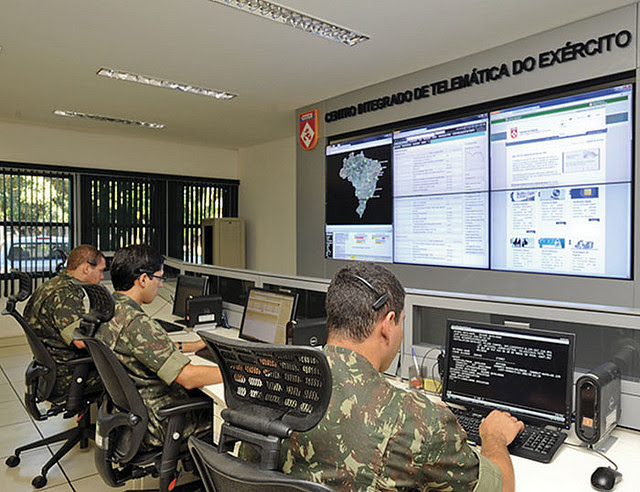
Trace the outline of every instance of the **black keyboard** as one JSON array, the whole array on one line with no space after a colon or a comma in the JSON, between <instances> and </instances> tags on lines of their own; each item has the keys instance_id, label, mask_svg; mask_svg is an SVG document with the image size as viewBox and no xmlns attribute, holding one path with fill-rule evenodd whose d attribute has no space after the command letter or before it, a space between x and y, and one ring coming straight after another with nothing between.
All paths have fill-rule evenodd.
<instances>
[{"instance_id":1,"label":"black keyboard","mask_svg":"<svg viewBox=\"0 0 640 492\"><path fill-rule=\"evenodd\" d=\"M153 320L160 324L161 327L168 333L180 331L184 330L184 326L179 325L162 319L157 319L157 318Z\"/></svg>"},{"instance_id":2,"label":"black keyboard","mask_svg":"<svg viewBox=\"0 0 640 492\"><path fill-rule=\"evenodd\" d=\"M524 430L516 436L514 440L508 447L510 454L540 462L547 463L551 461L556 452L567 437L565 433L536 426L526 424ZM481 445L481 440L479 434L479 427L483 417L482 415L466 410L462 410L455 408L450 408L456 416L462 427L466 432L469 441Z\"/></svg>"}]
</instances>

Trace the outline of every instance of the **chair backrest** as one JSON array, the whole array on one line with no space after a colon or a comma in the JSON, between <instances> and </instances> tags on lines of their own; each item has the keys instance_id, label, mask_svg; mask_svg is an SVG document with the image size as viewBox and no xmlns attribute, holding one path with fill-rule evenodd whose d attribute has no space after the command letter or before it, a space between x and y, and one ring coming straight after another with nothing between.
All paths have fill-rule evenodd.
<instances>
[{"instance_id":1,"label":"chair backrest","mask_svg":"<svg viewBox=\"0 0 640 492\"><path fill-rule=\"evenodd\" d=\"M328 492L332 490L322 484L295 479L282 473L268 470L257 470L254 466L226 454L218 452L217 448L191 435L188 441L188 446L207 492Z\"/></svg>"},{"instance_id":2,"label":"chair backrest","mask_svg":"<svg viewBox=\"0 0 640 492\"><path fill-rule=\"evenodd\" d=\"M19 289L18 293L9 297L2 314L11 316L19 323L25 334L33 356L33 360L27 369L25 377L26 387L25 403L31 415L39 421L45 418L36 407L37 401L44 401L48 399L55 386L56 378L56 364L48 349L22 316L17 309L17 303L26 300L32 293L32 280L29 274L14 269L11 273L19 281Z\"/></svg>"},{"instance_id":3,"label":"chair backrest","mask_svg":"<svg viewBox=\"0 0 640 492\"><path fill-rule=\"evenodd\" d=\"M332 381L330 369L325 354L319 349L310 347L262 344L243 341L201 331L200 335L212 351L218 362L224 382L226 409L222 411L223 425L219 443L220 452L229 451L237 441L249 442L260 454L262 470L279 470L281 439L290 436L294 431L303 432L313 428L325 414L331 395Z\"/></svg>"},{"instance_id":4,"label":"chair backrest","mask_svg":"<svg viewBox=\"0 0 640 492\"><path fill-rule=\"evenodd\" d=\"M106 447L105 451L110 454L109 460L113 458L120 463L127 463L137 454L147 429L148 419L148 412L135 384L122 364L111 349L100 340L92 338L82 338L92 358L109 397L109 404L102 406L98 422L98 428L96 432L96 442L100 449L102 444ZM104 442L98 443L99 435Z\"/></svg>"}]
</instances>

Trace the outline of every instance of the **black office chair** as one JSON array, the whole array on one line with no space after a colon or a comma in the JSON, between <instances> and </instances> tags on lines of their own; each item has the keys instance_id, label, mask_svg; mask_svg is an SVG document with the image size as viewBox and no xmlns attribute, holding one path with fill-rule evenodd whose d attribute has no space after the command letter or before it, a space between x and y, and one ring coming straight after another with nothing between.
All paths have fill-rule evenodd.
<instances>
[{"instance_id":1,"label":"black office chair","mask_svg":"<svg viewBox=\"0 0 640 492\"><path fill-rule=\"evenodd\" d=\"M37 404L48 401L56 382L56 363L46 347L17 310L16 304L25 300L31 295L32 281L28 274L15 270L11 273L19 280L19 294L10 296L2 314L13 316L23 329L32 352L33 359L26 369L25 378L25 394L24 403L30 415L37 421L43 421L64 412L63 419L77 416L77 425L71 429L17 448L12 456L8 457L5 463L10 467L16 467L20 462L20 454L25 451L65 440L63 446L42 466L41 473L32 480L32 485L36 488L44 487L47 482L46 476L50 468L57 464L78 442L83 449L88 447L89 439L93 439L94 429L90 422L89 405L100 397L100 392L85 392L86 379L89 369L94 366L89 356L69 361L67 365L73 368L73 375L67 398L61 402L50 402L50 406L43 414Z\"/></svg>"},{"instance_id":2,"label":"black office chair","mask_svg":"<svg viewBox=\"0 0 640 492\"><path fill-rule=\"evenodd\" d=\"M189 446L198 470L208 492L230 492L239 491L282 492L289 491L326 492L332 490L323 485L293 478L279 471L282 440L291 436L293 432L304 432L314 427L325 414L331 395L332 378L326 356L321 350L310 347L258 344L204 332L200 333L217 360L223 377L227 408L222 411L223 423L218 446L214 447L194 437L189 438ZM229 454L239 441L251 446L260 456L260 464L244 461Z\"/></svg>"},{"instance_id":3,"label":"black office chair","mask_svg":"<svg viewBox=\"0 0 640 492\"><path fill-rule=\"evenodd\" d=\"M158 414L168 419L167 438L162 448L144 451L140 448L147 430L148 418L147 409L137 388L124 367L110 348L101 341L92 337L100 323L110 319L114 310L114 300L110 293L101 285L83 284L92 305L92 316L86 315L78 330L81 339L85 342L103 382L107 393L100 406L97 419L95 465L103 481L111 487L121 486L129 480L148 476L159 477L159 488L161 492L193 488L193 484L176 487L178 462L182 461L184 468L188 470L191 465L191 460L183 434L187 412L211 408L213 401L206 397L192 398L163 407Z\"/></svg>"}]
</instances>

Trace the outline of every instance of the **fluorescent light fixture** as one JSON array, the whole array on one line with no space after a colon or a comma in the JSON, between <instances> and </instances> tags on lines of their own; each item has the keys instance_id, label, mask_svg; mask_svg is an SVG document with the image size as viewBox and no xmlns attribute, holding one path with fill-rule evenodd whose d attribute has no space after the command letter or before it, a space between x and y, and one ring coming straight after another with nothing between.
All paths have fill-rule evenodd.
<instances>
[{"instance_id":1,"label":"fluorescent light fixture","mask_svg":"<svg viewBox=\"0 0 640 492\"><path fill-rule=\"evenodd\" d=\"M351 46L370 39L368 36L349 29L311 16L291 9L270 1L262 0L210 0L210 1L231 7L271 20L282 23L313 34Z\"/></svg>"},{"instance_id":2,"label":"fluorescent light fixture","mask_svg":"<svg viewBox=\"0 0 640 492\"><path fill-rule=\"evenodd\" d=\"M106 122L147 127L147 128L160 129L164 128L165 124L154 123L136 120L118 118L114 117L93 114L74 111L58 110L54 110L53 113L60 116L83 118Z\"/></svg>"},{"instance_id":3,"label":"fluorescent light fixture","mask_svg":"<svg viewBox=\"0 0 640 492\"><path fill-rule=\"evenodd\" d=\"M207 96L222 100L228 100L237 97L237 95L229 92L218 90L199 87L189 84L165 80L154 77L127 72L102 67L97 73L97 75L103 76L119 80L134 82L152 86L176 90L189 93Z\"/></svg>"}]
</instances>

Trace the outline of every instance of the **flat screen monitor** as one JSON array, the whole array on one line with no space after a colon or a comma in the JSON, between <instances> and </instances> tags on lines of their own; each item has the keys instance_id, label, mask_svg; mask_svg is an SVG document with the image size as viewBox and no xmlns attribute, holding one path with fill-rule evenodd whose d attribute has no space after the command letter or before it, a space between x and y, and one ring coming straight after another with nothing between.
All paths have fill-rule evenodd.
<instances>
[{"instance_id":1,"label":"flat screen monitor","mask_svg":"<svg viewBox=\"0 0 640 492\"><path fill-rule=\"evenodd\" d=\"M445 362L442 396L443 400L487 413L493 409L506 411L526 422L542 425L550 425L560 428L569 428L571 421L575 334L519 328L473 322L449 320L447 324Z\"/></svg>"},{"instance_id":2,"label":"flat screen monitor","mask_svg":"<svg viewBox=\"0 0 640 492\"><path fill-rule=\"evenodd\" d=\"M360 137L331 144L326 147L325 258L385 262L393 262L392 195L392 168L391 164L392 142L392 133Z\"/></svg>"},{"instance_id":3,"label":"flat screen monitor","mask_svg":"<svg viewBox=\"0 0 640 492\"><path fill-rule=\"evenodd\" d=\"M250 289L244 309L240 330L239 337L248 340L274 344L287 344L287 324L295 319L297 303L297 294L270 291L254 287Z\"/></svg>"},{"instance_id":4,"label":"flat screen monitor","mask_svg":"<svg viewBox=\"0 0 640 492\"><path fill-rule=\"evenodd\" d=\"M485 268L489 266L488 224L489 218L489 176L488 113L483 113L395 132L393 139L393 211L394 262L411 264Z\"/></svg>"},{"instance_id":5,"label":"flat screen monitor","mask_svg":"<svg viewBox=\"0 0 640 492\"><path fill-rule=\"evenodd\" d=\"M491 115L491 256L493 269L627 279L631 278L632 231L633 119L633 83L493 111Z\"/></svg>"},{"instance_id":6,"label":"flat screen monitor","mask_svg":"<svg viewBox=\"0 0 640 492\"><path fill-rule=\"evenodd\" d=\"M188 298L202 296L206 294L207 277L205 277L182 275L178 275L172 314L183 319L186 317L186 304Z\"/></svg>"}]
</instances>

